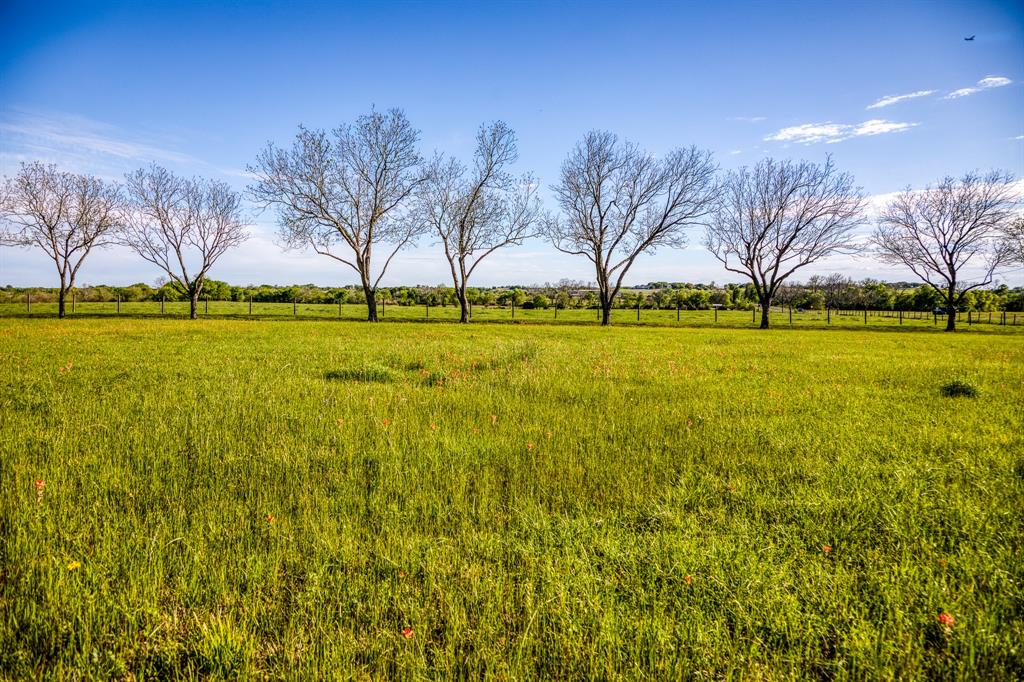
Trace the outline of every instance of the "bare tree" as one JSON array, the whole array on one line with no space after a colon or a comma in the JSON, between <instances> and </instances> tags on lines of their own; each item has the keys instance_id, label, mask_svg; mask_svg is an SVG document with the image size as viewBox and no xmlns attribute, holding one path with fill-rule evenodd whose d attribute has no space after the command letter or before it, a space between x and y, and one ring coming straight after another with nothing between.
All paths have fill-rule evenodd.
<instances>
[{"instance_id":1,"label":"bare tree","mask_svg":"<svg viewBox=\"0 0 1024 682\"><path fill-rule=\"evenodd\" d=\"M261 206L277 208L282 240L287 248L308 248L347 265L357 272L366 297L369 321L377 321L376 290L394 256L420 233L420 227L403 210L416 189L425 180L418 148L419 134L399 109L393 109L385 114L374 111L359 117L354 125L343 125L330 134L301 127L290 150L281 149L269 143L249 169L258 179L248 190ZM387 256L376 275L373 269L373 253L378 243L386 249Z\"/></svg>"},{"instance_id":2,"label":"bare tree","mask_svg":"<svg viewBox=\"0 0 1024 682\"><path fill-rule=\"evenodd\" d=\"M469 278L482 260L502 247L519 244L534 234L540 213L540 203L536 196L537 185L530 175L514 179L506 170L519 156L514 132L503 121L481 126L477 134L477 146L472 169L468 169L453 158L436 157L430 165L426 180L417 193L417 212L419 220L439 237L450 268L456 296L461 308L460 322L469 323L469 304L466 293Z\"/></svg>"},{"instance_id":3,"label":"bare tree","mask_svg":"<svg viewBox=\"0 0 1024 682\"><path fill-rule=\"evenodd\" d=\"M209 270L226 251L245 242L247 235L240 210L240 195L223 182L201 179L180 178L162 167L154 165L126 176L125 188L129 204L120 240L145 260L159 267L190 300L190 319L196 319L198 302Z\"/></svg>"},{"instance_id":4,"label":"bare tree","mask_svg":"<svg viewBox=\"0 0 1024 682\"><path fill-rule=\"evenodd\" d=\"M823 165L806 162L776 161L767 157L751 168L744 167L726 174L713 218L705 236L705 245L727 270L744 275L752 281L762 312L760 328L768 328L770 307L782 283L797 270L832 254L853 251L853 231L863 223L864 194L854 186L852 176L837 171L829 157Z\"/></svg>"},{"instance_id":5,"label":"bare tree","mask_svg":"<svg viewBox=\"0 0 1024 682\"><path fill-rule=\"evenodd\" d=\"M1012 224L1019 199L1011 174L996 171L985 174L969 173L958 179L947 177L935 186L916 191L909 188L897 196L882 212L872 240L883 262L904 266L942 295L945 301L947 320L946 331L956 331L956 309L968 291L990 284L997 269L1012 258L1001 235ZM968 271L974 271L977 276L968 278Z\"/></svg>"},{"instance_id":6,"label":"bare tree","mask_svg":"<svg viewBox=\"0 0 1024 682\"><path fill-rule=\"evenodd\" d=\"M629 142L620 142L617 136L609 132L591 131L576 145L562 165L560 183L552 188L564 215L546 220L544 232L558 250L568 254L585 256L595 266L603 325L609 324L612 305L626 274L639 255L653 252L660 246L685 246L685 229L702 222L713 204L716 168L709 153L693 147L673 150L659 160Z\"/></svg>"},{"instance_id":7,"label":"bare tree","mask_svg":"<svg viewBox=\"0 0 1024 682\"><path fill-rule=\"evenodd\" d=\"M808 285L814 290L821 291L827 308L832 309L836 308L843 299L844 293L854 284L852 279L839 273L832 273L824 277L816 275L811 277L808 281Z\"/></svg>"},{"instance_id":8,"label":"bare tree","mask_svg":"<svg viewBox=\"0 0 1024 682\"><path fill-rule=\"evenodd\" d=\"M21 165L19 172L12 178L6 179L0 191L0 217L5 225L0 237L0 243L16 246L41 248L54 262L59 275L58 316L63 319L66 314L66 298L85 259L93 248L108 245L120 220L122 201L119 187L92 176L59 171L55 166L35 162Z\"/></svg>"}]
</instances>

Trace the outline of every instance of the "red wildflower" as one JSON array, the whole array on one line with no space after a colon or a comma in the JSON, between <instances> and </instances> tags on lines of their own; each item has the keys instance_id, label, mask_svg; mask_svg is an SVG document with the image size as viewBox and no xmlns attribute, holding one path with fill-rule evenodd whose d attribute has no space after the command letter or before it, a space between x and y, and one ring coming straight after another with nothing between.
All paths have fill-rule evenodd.
<instances>
[{"instance_id":1,"label":"red wildflower","mask_svg":"<svg viewBox=\"0 0 1024 682\"><path fill-rule=\"evenodd\" d=\"M407 574L406 573L404 570L399 570L398 572L398 576L401 578L405 578Z\"/></svg>"},{"instance_id":2,"label":"red wildflower","mask_svg":"<svg viewBox=\"0 0 1024 682\"><path fill-rule=\"evenodd\" d=\"M436 431L438 427L437 424L433 423L431 423L430 428L432 431Z\"/></svg>"},{"instance_id":3,"label":"red wildflower","mask_svg":"<svg viewBox=\"0 0 1024 682\"><path fill-rule=\"evenodd\" d=\"M955 624L955 620L953 616L944 612L940 612L937 617L938 622L943 626L948 628L951 627Z\"/></svg>"},{"instance_id":4,"label":"red wildflower","mask_svg":"<svg viewBox=\"0 0 1024 682\"><path fill-rule=\"evenodd\" d=\"M688 585L692 584L693 578L689 575L685 575L683 579L686 584Z\"/></svg>"},{"instance_id":5,"label":"red wildflower","mask_svg":"<svg viewBox=\"0 0 1024 682\"><path fill-rule=\"evenodd\" d=\"M822 548L823 553L829 553L832 549L830 545L823 545Z\"/></svg>"},{"instance_id":6,"label":"red wildflower","mask_svg":"<svg viewBox=\"0 0 1024 682\"><path fill-rule=\"evenodd\" d=\"M271 514L267 514L266 516L266 520L269 524L273 524L275 519L275 517Z\"/></svg>"},{"instance_id":7,"label":"red wildflower","mask_svg":"<svg viewBox=\"0 0 1024 682\"><path fill-rule=\"evenodd\" d=\"M391 421L390 419L385 418L382 422L383 426L386 427L390 425Z\"/></svg>"},{"instance_id":8,"label":"red wildflower","mask_svg":"<svg viewBox=\"0 0 1024 682\"><path fill-rule=\"evenodd\" d=\"M38 493L42 493L45 487L45 481L41 479L35 480L35 487Z\"/></svg>"},{"instance_id":9,"label":"red wildflower","mask_svg":"<svg viewBox=\"0 0 1024 682\"><path fill-rule=\"evenodd\" d=\"M403 637L407 639L414 637L414 631L409 627L405 627L402 631Z\"/></svg>"}]
</instances>

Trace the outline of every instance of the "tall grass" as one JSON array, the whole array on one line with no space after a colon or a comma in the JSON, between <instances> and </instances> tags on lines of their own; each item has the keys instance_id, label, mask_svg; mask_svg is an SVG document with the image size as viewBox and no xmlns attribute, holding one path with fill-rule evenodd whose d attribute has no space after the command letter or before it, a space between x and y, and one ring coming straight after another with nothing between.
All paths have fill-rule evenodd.
<instances>
[{"instance_id":1,"label":"tall grass","mask_svg":"<svg viewBox=\"0 0 1024 682\"><path fill-rule=\"evenodd\" d=\"M11 678L342 677L601 678L1022 677L1024 541L1024 348L1018 335L865 334L799 330L612 328L536 325L371 325L343 322L91 318L0 320L0 669ZM973 400L943 397L941 387L953 379L968 379L979 391Z\"/></svg>"}]
</instances>

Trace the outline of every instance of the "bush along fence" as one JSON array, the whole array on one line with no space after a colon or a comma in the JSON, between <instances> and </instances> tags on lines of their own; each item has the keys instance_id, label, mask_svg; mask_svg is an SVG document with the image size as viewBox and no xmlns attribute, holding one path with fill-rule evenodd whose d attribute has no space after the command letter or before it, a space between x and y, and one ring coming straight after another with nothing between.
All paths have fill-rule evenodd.
<instances>
[{"instance_id":1,"label":"bush along fence","mask_svg":"<svg viewBox=\"0 0 1024 682\"><path fill-rule=\"evenodd\" d=\"M853 324L899 326L939 326L945 322L945 311L851 309L847 308L805 309L778 305L770 310L774 326ZM363 319L366 304L338 302L334 303L291 301L258 301L250 296L243 300L200 299L199 314L216 317L307 318ZM731 326L758 325L760 308L740 310L714 306L708 309L666 308L650 308L637 304L635 308L615 307L612 318L618 323L670 325L674 322L680 324L725 324ZM498 321L580 323L601 322L600 307L565 307L554 305L544 307L512 301L507 304L470 305L470 317L479 321ZM112 315L151 316L182 316L188 313L188 302L162 295L155 300L125 301L119 295L110 300L80 300L76 294L71 294L69 315L103 316ZM447 304L399 305L382 298L379 302L380 318L401 321L451 321L458 319L458 305ZM1004 310L972 311L957 311L957 322L973 325L1024 327L1024 313ZM41 317L56 315L56 303L46 296L33 298L33 294L24 294L22 303L0 303L0 317L26 316Z\"/></svg>"}]
</instances>

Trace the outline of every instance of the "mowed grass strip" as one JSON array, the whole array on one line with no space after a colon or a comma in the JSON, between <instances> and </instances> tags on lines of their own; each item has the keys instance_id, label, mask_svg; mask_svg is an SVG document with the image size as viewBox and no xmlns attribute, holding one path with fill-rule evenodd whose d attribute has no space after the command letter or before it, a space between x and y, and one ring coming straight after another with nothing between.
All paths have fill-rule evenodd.
<instances>
[{"instance_id":1,"label":"mowed grass strip","mask_svg":"<svg viewBox=\"0 0 1024 682\"><path fill-rule=\"evenodd\" d=\"M1024 345L1018 335L829 331L421 324L93 318L0 320L0 670L12 678L342 677L647 678L967 677L1010 678L1024 676L1024 558ZM945 396L942 387L955 381L970 386L975 395Z\"/></svg>"}]
</instances>

